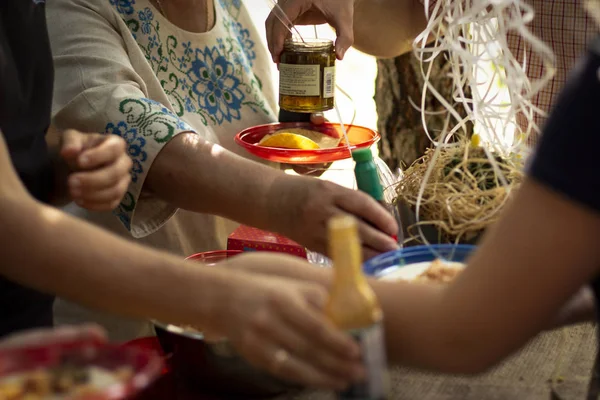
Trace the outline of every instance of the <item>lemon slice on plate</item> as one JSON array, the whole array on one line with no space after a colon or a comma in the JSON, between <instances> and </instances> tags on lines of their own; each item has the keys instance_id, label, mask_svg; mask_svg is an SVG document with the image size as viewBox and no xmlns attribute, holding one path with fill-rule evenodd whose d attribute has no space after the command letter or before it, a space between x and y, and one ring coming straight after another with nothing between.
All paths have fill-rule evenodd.
<instances>
[{"instance_id":1,"label":"lemon slice on plate","mask_svg":"<svg viewBox=\"0 0 600 400\"><path fill-rule=\"evenodd\" d=\"M277 133L263 137L258 144L259 146L268 147L308 150L315 150L321 147L314 141L304 136L287 132Z\"/></svg>"}]
</instances>

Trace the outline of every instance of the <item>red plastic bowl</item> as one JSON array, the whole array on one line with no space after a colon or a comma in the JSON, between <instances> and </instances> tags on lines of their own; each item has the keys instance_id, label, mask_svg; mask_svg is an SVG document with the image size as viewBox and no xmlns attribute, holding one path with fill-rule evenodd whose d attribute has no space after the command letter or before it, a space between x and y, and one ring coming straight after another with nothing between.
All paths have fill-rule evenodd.
<instances>
[{"instance_id":1,"label":"red plastic bowl","mask_svg":"<svg viewBox=\"0 0 600 400\"><path fill-rule=\"evenodd\" d=\"M5 376L58 366L63 361L67 359L82 366L96 366L112 370L123 367L131 367L134 375L127 381L110 386L92 395L88 394L69 399L74 400L119 400L129 398L137 394L150 385L161 373L163 366L162 358L155 352L141 349L101 343L96 340L81 340L76 341L46 344L41 346L5 349L0 351L0 379Z\"/></svg>"},{"instance_id":2,"label":"red plastic bowl","mask_svg":"<svg viewBox=\"0 0 600 400\"><path fill-rule=\"evenodd\" d=\"M188 260L202 262L209 265L213 265L225 260L228 258L242 253L242 250L218 250L216 251L211 251L199 253L190 256L185 259Z\"/></svg>"},{"instance_id":3,"label":"red plastic bowl","mask_svg":"<svg viewBox=\"0 0 600 400\"><path fill-rule=\"evenodd\" d=\"M235 142L244 148L250 153L258 157L269 161L290 164L322 164L347 159L351 157L348 147L342 144L335 148L311 150L289 149L259 146L258 142L265 136L283 129L300 128L316 131L337 138L342 138L344 134L339 123L325 123L321 125L314 125L310 123L302 122L300 123L276 123L256 126L244 130L236 135ZM355 125L345 125L351 150L370 147L380 139L380 135L372 129Z\"/></svg>"}]
</instances>

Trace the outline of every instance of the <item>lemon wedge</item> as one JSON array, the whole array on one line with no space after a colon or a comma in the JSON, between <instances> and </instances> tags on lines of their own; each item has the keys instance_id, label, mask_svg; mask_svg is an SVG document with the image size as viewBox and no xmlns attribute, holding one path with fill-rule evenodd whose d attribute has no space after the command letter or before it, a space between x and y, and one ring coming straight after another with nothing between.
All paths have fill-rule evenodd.
<instances>
[{"instance_id":1,"label":"lemon wedge","mask_svg":"<svg viewBox=\"0 0 600 400\"><path fill-rule=\"evenodd\" d=\"M287 132L283 132L265 136L258 144L259 146L283 148L307 150L313 150L321 148L316 142L304 136Z\"/></svg>"}]
</instances>

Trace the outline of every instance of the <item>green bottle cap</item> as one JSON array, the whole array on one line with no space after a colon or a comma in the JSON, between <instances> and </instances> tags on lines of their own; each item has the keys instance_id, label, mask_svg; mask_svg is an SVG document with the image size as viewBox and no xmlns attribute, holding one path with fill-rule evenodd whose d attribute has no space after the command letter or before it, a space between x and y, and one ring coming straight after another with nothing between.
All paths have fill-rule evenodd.
<instances>
[{"instance_id":1,"label":"green bottle cap","mask_svg":"<svg viewBox=\"0 0 600 400\"><path fill-rule=\"evenodd\" d=\"M372 152L370 148L366 148L362 149L358 149L353 151L352 154L352 158L353 158L355 162L363 162L372 161L373 157Z\"/></svg>"}]
</instances>

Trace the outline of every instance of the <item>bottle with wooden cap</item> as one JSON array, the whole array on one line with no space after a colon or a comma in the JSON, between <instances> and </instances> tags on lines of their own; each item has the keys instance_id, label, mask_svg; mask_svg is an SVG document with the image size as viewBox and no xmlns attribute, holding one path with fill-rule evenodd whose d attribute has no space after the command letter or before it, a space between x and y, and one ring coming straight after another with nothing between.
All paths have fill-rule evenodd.
<instances>
[{"instance_id":1,"label":"bottle with wooden cap","mask_svg":"<svg viewBox=\"0 0 600 400\"><path fill-rule=\"evenodd\" d=\"M328 226L330 253L332 257L334 273L334 279L326 309L326 313L330 320L339 328L348 332L361 346L363 360L367 373L367 378L364 382L353 385L345 391L336 395L339 400L384 400L388 398L388 376L382 320L383 314L375 294L369 285L361 269L362 257L357 222L352 216L334 216L329 222Z\"/></svg>"}]
</instances>

